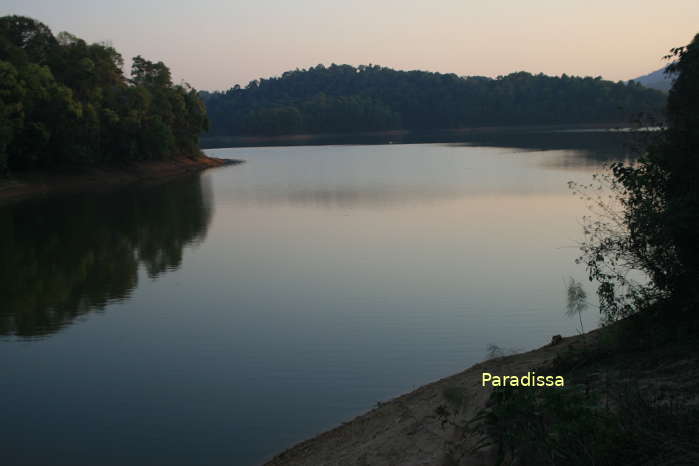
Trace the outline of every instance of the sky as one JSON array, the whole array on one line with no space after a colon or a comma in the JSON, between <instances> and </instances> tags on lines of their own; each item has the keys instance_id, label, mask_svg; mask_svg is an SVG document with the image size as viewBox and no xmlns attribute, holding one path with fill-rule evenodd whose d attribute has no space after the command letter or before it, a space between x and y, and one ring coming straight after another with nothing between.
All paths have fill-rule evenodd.
<instances>
[{"instance_id":1,"label":"sky","mask_svg":"<svg viewBox=\"0 0 699 466\"><path fill-rule=\"evenodd\" d=\"M128 65L133 55L168 64L176 82L185 81L202 90L223 90L255 79L281 75L284 71L324 64L376 64L402 70L416 69L464 75L498 76L517 71L558 75L600 76L616 81L634 78L662 67L669 48L686 45L699 30L699 0L353 0L232 0L43 0L1 0L0 15L15 14L33 17L48 25L55 34L66 30L90 42L110 42L124 57Z\"/></svg>"}]
</instances>

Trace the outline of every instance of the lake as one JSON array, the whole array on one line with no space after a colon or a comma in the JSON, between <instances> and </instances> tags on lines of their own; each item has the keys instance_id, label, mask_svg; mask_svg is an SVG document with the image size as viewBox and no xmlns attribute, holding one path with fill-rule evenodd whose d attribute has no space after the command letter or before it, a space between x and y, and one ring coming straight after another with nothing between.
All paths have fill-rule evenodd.
<instances>
[{"instance_id":1,"label":"lake","mask_svg":"<svg viewBox=\"0 0 699 466\"><path fill-rule=\"evenodd\" d=\"M377 403L464 369L486 357L488 344L519 351L541 347L555 334L576 334L579 320L565 317L565 281L572 276L586 283L584 267L575 264L586 205L569 191L567 181L589 182L602 162L624 157L619 140L604 132L553 132L499 137L495 133L480 141L422 144L308 146L208 150L209 155L243 159L247 162L165 182L130 186L104 192L56 196L0 206L0 304L0 443L4 465L255 465L293 444L372 408ZM583 316L586 331L598 325L596 309Z\"/></svg>"}]
</instances>

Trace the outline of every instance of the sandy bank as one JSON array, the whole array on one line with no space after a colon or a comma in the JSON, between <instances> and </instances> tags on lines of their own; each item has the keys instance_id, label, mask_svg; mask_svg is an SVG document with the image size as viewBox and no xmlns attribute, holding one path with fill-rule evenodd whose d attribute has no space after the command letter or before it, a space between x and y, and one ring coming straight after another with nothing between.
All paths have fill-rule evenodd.
<instances>
[{"instance_id":1,"label":"sandy bank","mask_svg":"<svg viewBox=\"0 0 699 466\"><path fill-rule=\"evenodd\" d=\"M482 387L481 378L483 372L504 375L524 375L528 372L551 364L556 356L571 347L593 342L597 338L599 330L586 334L585 341L579 336L565 338L555 345L549 345L525 353L493 359L477 364L462 372L422 387L380 405L374 409L340 426L294 446L270 460L267 466L318 465L443 465L444 444L455 433L442 428L440 419L435 414L436 407L445 404L444 390L448 388L458 388L465 391L467 400L466 415L470 416L484 408L492 389ZM495 463L494 451L483 450L476 456L465 459L465 464L490 465Z\"/></svg>"},{"instance_id":2,"label":"sandy bank","mask_svg":"<svg viewBox=\"0 0 699 466\"><path fill-rule=\"evenodd\" d=\"M76 173L64 172L35 172L10 176L9 178L0 178L0 202L5 202L59 192L67 192L88 189L102 188L135 182L176 176L203 170L208 168L243 163L239 160L214 158L203 155L195 158L181 157L164 161L145 161L129 163L125 165L83 169Z\"/></svg>"}]
</instances>

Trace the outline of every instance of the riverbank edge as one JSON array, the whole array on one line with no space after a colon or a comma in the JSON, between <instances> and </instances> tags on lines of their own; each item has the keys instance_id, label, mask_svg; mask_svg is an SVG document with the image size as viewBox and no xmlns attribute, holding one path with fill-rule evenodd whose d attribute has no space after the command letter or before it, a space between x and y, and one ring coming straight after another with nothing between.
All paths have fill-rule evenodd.
<instances>
[{"instance_id":1,"label":"riverbank edge","mask_svg":"<svg viewBox=\"0 0 699 466\"><path fill-rule=\"evenodd\" d=\"M385 402L378 402L376 407L336 427L294 445L263 463L265 466L350 465L377 465L381 464L426 465L443 464L446 443L454 437L454 430L445 429L435 410L445 403L444 393L446 389L459 389L463 391L467 400L466 416L473 416L485 407L493 387L482 387L482 375L485 371L495 375L525 375L530 371L536 371L550 366L559 355L583 345L595 345L604 329L597 329L585 334L562 338L554 337L551 343L527 352L485 360L461 372L432 382ZM463 464L476 465L495 465L495 453L492 449L487 448L465 459Z\"/></svg>"},{"instance_id":2,"label":"riverbank edge","mask_svg":"<svg viewBox=\"0 0 699 466\"><path fill-rule=\"evenodd\" d=\"M217 167L241 164L244 160L215 158L201 154L194 156L182 156L160 161L146 161L132 162L128 164L85 168L76 173L62 172L31 172L0 178L0 203L11 202L50 194L71 192L83 190L108 188L131 183L169 178Z\"/></svg>"},{"instance_id":3,"label":"riverbank edge","mask_svg":"<svg viewBox=\"0 0 699 466\"><path fill-rule=\"evenodd\" d=\"M629 122L611 123L540 124L534 125L479 126L425 130L395 129L391 130L324 133L298 133L275 135L205 135L201 137L201 147L207 149L239 147L275 147L280 146L369 144L367 145L430 143L445 143L454 142L454 138L462 142L463 137L501 132L510 133L519 133L549 131L592 130L618 130L632 126Z\"/></svg>"}]
</instances>

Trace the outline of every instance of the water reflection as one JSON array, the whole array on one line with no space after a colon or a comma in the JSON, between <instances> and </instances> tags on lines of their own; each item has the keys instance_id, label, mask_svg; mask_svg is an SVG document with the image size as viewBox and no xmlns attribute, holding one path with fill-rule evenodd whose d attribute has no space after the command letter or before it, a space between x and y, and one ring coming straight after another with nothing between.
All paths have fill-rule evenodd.
<instances>
[{"instance_id":1,"label":"water reflection","mask_svg":"<svg viewBox=\"0 0 699 466\"><path fill-rule=\"evenodd\" d=\"M211 218L210 188L196 176L157 185L130 187L106 193L73 195L12 204L0 207L0 282L2 286L0 293L0 335L15 335L21 337L36 337L52 334L82 315L95 310L102 310L110 303L126 299L137 285L139 266L152 278L181 266L183 249L188 245L204 238Z\"/></svg>"},{"instance_id":2,"label":"water reflection","mask_svg":"<svg viewBox=\"0 0 699 466\"><path fill-rule=\"evenodd\" d=\"M623 150L629 133L603 131L592 136L587 132L557 132L539 133L513 130L495 133L484 131L472 134L474 142L458 142L427 144L320 146L221 149L208 151L213 155L223 156L230 151L249 162L235 171L239 178L224 187L226 202L251 206L292 205L330 210L360 208L385 210L469 198L560 194L562 189L566 192L573 171L579 171L587 177L589 172L608 162L628 159L631 153ZM542 173L541 168L552 169Z\"/></svg>"},{"instance_id":3,"label":"water reflection","mask_svg":"<svg viewBox=\"0 0 699 466\"><path fill-rule=\"evenodd\" d=\"M502 127L425 131L420 132L404 130L354 134L334 134L285 136L262 138L228 138L222 137L203 138L203 147L288 146L311 145L348 145L448 143L456 145L479 146L523 149L535 151L550 150L575 151L576 157L566 158L564 167L581 166L594 166L600 163L617 160L628 155L626 148L639 140L639 131L575 126L532 126L530 127Z\"/></svg>"},{"instance_id":4,"label":"water reflection","mask_svg":"<svg viewBox=\"0 0 699 466\"><path fill-rule=\"evenodd\" d=\"M201 176L214 188L215 214L210 214L208 189L196 180L136 192L135 186L102 198L45 201L0 210L0 255L0 313L4 313L3 334L47 334L102 303L125 300L105 307L105 315L35 343L0 337L0 403L3 464L140 465L253 465L285 447L370 409L374 404L479 362L488 343L524 349L538 347L555 334L575 334L575 322L565 316L564 279L584 280L584 269L574 263L585 205L569 192L567 181L589 182L589 172L542 168L565 151L524 151L512 148L437 144L263 148L216 150L212 155L248 160L244 165L207 171ZM583 315L585 328L594 328L597 314ZM182 248L206 236L196 250Z\"/></svg>"},{"instance_id":5,"label":"water reflection","mask_svg":"<svg viewBox=\"0 0 699 466\"><path fill-rule=\"evenodd\" d=\"M356 208L364 208L385 209L400 206L432 203L462 197L463 191L446 186L442 189L434 188L427 186L410 186L401 190L396 187L386 186L382 187L354 188L350 186L322 187L287 186L278 188L270 187L264 191L254 192L240 190L236 191L236 203L254 206L275 205L294 205L333 210L342 210Z\"/></svg>"},{"instance_id":6,"label":"water reflection","mask_svg":"<svg viewBox=\"0 0 699 466\"><path fill-rule=\"evenodd\" d=\"M474 131L463 134L464 145L476 146L508 147L536 151L549 151L554 150L562 152L562 156L548 159L546 165L557 168L583 168L596 167L603 163L625 160L633 155L630 147L635 146L639 136L636 132L606 130L602 129L594 130L519 130L513 129L508 131Z\"/></svg>"}]
</instances>

